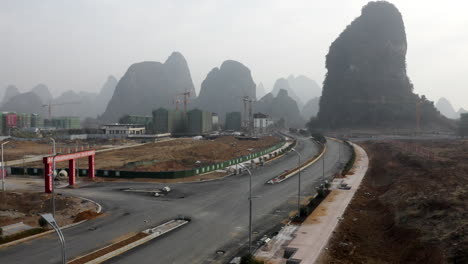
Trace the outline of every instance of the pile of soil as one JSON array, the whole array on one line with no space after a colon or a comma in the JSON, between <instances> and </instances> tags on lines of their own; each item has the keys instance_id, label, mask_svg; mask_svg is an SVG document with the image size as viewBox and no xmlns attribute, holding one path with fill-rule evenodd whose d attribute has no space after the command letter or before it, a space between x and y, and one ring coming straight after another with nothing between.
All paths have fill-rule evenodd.
<instances>
[{"instance_id":1,"label":"pile of soil","mask_svg":"<svg viewBox=\"0 0 468 264\"><path fill-rule=\"evenodd\" d=\"M85 210L87 211L83 211L79 213L78 213L74 220L74 223L80 222L80 221L93 219L102 214L92 210Z\"/></svg>"},{"instance_id":2,"label":"pile of soil","mask_svg":"<svg viewBox=\"0 0 468 264\"><path fill-rule=\"evenodd\" d=\"M468 263L468 191L466 187L468 183L468 162L468 141L456 140L458 141L422 141L404 142L417 145L435 152L435 159L428 159L418 153L405 152L390 142L363 143L370 158L370 168L353 200L345 213L344 217L331 240L320 262L328 263Z\"/></svg>"},{"instance_id":3,"label":"pile of soil","mask_svg":"<svg viewBox=\"0 0 468 264\"><path fill-rule=\"evenodd\" d=\"M32 192L0 192L0 226L8 225L21 222L34 227L39 227L39 214L52 212L51 194ZM73 223L80 212L89 210L95 212L97 208L96 205L88 201L80 199L80 198L68 197L56 194L55 200L56 210L56 220L61 225L65 225Z\"/></svg>"}]
</instances>

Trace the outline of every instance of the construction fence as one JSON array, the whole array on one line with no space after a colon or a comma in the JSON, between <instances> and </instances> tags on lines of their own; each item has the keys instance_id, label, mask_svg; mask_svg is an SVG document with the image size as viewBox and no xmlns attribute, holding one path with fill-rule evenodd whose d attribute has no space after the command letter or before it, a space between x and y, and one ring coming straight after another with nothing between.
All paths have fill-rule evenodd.
<instances>
[{"instance_id":1,"label":"construction fence","mask_svg":"<svg viewBox=\"0 0 468 264\"><path fill-rule=\"evenodd\" d=\"M99 177L112 178L124 178L128 179L135 178L144 178L167 179L184 178L224 169L227 167L248 161L271 153L271 157L279 155L290 150L295 145L293 144L286 148L279 150L287 143L284 141L262 151L239 157L226 161L188 170L176 171L164 171L154 172L132 171L104 170L97 169L94 174ZM44 168L33 168L11 167L11 175L31 175L40 176L44 174ZM78 169L78 176L88 176L88 170L86 169ZM57 168L57 171L65 170L69 174L68 168Z\"/></svg>"}]
</instances>

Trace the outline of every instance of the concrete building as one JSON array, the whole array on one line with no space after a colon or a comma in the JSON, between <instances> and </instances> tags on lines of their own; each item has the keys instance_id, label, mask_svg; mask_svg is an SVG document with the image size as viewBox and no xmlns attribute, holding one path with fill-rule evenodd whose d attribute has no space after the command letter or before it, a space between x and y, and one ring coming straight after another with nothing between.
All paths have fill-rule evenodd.
<instances>
[{"instance_id":1,"label":"concrete building","mask_svg":"<svg viewBox=\"0 0 468 264\"><path fill-rule=\"evenodd\" d=\"M145 134L146 130L144 125L138 124L108 124L101 127L106 135L119 135L123 136L134 135L141 135Z\"/></svg>"},{"instance_id":2,"label":"concrete building","mask_svg":"<svg viewBox=\"0 0 468 264\"><path fill-rule=\"evenodd\" d=\"M129 115L125 115L119 119L119 123L124 124L136 124L145 125L147 129L148 127L148 126L152 121L152 116L147 116Z\"/></svg>"},{"instance_id":3,"label":"concrete building","mask_svg":"<svg viewBox=\"0 0 468 264\"><path fill-rule=\"evenodd\" d=\"M186 122L187 118L185 113L180 110L168 110L164 108L160 108L153 111L152 114L152 132L156 134L170 133L173 134L180 134L184 133L186 126Z\"/></svg>"},{"instance_id":4,"label":"concrete building","mask_svg":"<svg viewBox=\"0 0 468 264\"><path fill-rule=\"evenodd\" d=\"M187 115L188 122L187 123L187 133L190 135L201 135L208 132L212 131L212 114L213 113L204 111L197 109L195 109L188 112Z\"/></svg>"},{"instance_id":5,"label":"concrete building","mask_svg":"<svg viewBox=\"0 0 468 264\"><path fill-rule=\"evenodd\" d=\"M255 133L261 133L259 134L265 133L267 132L267 128L271 126L274 122L269 116L262 113L256 113L253 115L254 121L254 129Z\"/></svg>"},{"instance_id":6,"label":"concrete building","mask_svg":"<svg viewBox=\"0 0 468 264\"><path fill-rule=\"evenodd\" d=\"M241 112L229 112L231 113L226 113L225 130L230 130L239 131L241 130L242 122L242 116Z\"/></svg>"},{"instance_id":7,"label":"concrete building","mask_svg":"<svg viewBox=\"0 0 468 264\"><path fill-rule=\"evenodd\" d=\"M218 130L219 128L219 118L218 114L214 113L212 113L212 129L214 130Z\"/></svg>"}]
</instances>

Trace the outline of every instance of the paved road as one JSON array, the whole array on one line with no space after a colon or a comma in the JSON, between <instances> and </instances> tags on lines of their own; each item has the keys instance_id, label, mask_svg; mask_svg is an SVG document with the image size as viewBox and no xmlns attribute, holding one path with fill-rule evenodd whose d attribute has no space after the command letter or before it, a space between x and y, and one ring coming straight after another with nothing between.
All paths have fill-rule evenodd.
<instances>
[{"instance_id":1,"label":"paved road","mask_svg":"<svg viewBox=\"0 0 468 264\"><path fill-rule=\"evenodd\" d=\"M239 247L246 245L248 228L248 175L231 176L223 180L201 183L172 184L173 193L163 199L145 195L119 191L123 188L155 188L164 186L160 184L138 183L100 183L73 190L64 189L60 192L86 197L98 201L103 205L106 216L91 221L64 231L70 259L76 257L108 244L126 234L142 230L150 226L154 226L180 215L188 216L193 220L190 224L123 255L109 261L108 263L224 263L233 255ZM297 165L297 156L292 152L282 158L274 161L264 167L253 171L253 195L259 197L254 200L254 232L262 233L288 217L288 213L295 208L297 191L297 176L277 185L267 185L265 182L285 170ZM60 248L55 236L50 235L43 238L5 249L0 249L0 261L7 263L60 263ZM325 158L326 176L333 175L338 169L338 157L340 152L343 162L349 155L347 149L335 141L329 141ZM307 196L313 194L313 187L322 176L322 162L318 162L302 172L303 190L301 194ZM313 142L305 138L300 138L297 148L304 158L314 156L319 151ZM216 255L217 250L227 251L224 255Z\"/></svg>"}]
</instances>

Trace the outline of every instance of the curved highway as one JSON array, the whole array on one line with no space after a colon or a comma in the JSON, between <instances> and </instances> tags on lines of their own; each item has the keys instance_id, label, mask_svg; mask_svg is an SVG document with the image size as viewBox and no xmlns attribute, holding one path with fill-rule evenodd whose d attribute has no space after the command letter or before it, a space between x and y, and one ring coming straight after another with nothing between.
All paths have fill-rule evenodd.
<instances>
[{"instance_id":1,"label":"curved highway","mask_svg":"<svg viewBox=\"0 0 468 264\"><path fill-rule=\"evenodd\" d=\"M131 251L110 260L105 263L225 263L242 247L248 244L248 192L249 176L245 174L210 182L171 184L172 191L167 197L157 197L120 191L125 188L160 188L166 185L147 183L94 183L78 189L61 189L59 193L81 196L94 200L102 204L105 215L80 225L64 230L69 260L119 240L124 236L156 225L179 216L187 216L192 219L191 223ZM286 170L297 166L297 156L291 152L282 157L269 163L265 166L252 171L252 195L256 197L253 201L253 230L256 235L265 232L287 218L289 213L296 208L297 190L297 175L277 185L264 184L268 180ZM4 263L60 263L61 259L59 242L55 235L48 235L35 240L0 250L0 260ZM341 143L329 140L325 157L325 175L329 177L338 171L341 163L345 162L350 155L349 150ZM322 177L322 160L302 171L302 197L314 194L314 188ZM307 138L298 138L297 149L305 160L314 156L318 151L316 144ZM215 253L219 250L226 253L222 255Z\"/></svg>"}]
</instances>

